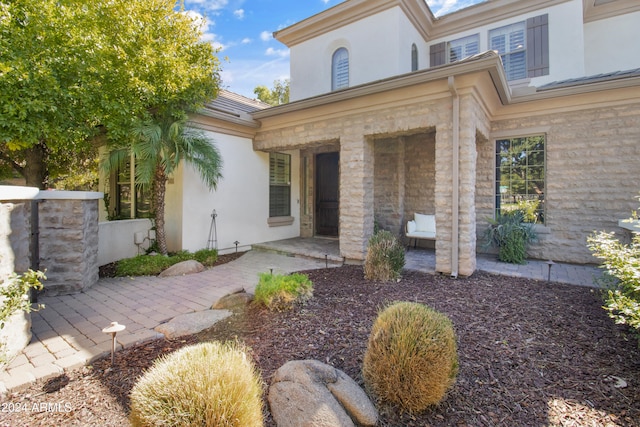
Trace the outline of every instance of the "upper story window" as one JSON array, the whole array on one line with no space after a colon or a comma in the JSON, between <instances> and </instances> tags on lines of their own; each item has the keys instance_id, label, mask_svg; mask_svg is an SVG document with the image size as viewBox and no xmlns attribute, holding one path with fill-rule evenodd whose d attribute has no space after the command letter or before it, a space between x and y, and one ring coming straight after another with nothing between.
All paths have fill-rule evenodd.
<instances>
[{"instance_id":1,"label":"upper story window","mask_svg":"<svg viewBox=\"0 0 640 427\"><path fill-rule=\"evenodd\" d=\"M503 27L489 31L489 48L498 52L501 56L508 80L513 80L549 75L549 51L548 28L548 15L545 14Z\"/></svg>"},{"instance_id":2,"label":"upper story window","mask_svg":"<svg viewBox=\"0 0 640 427\"><path fill-rule=\"evenodd\" d=\"M412 43L411 50L411 71L417 71L419 67L418 58L418 50L416 45Z\"/></svg>"},{"instance_id":3,"label":"upper story window","mask_svg":"<svg viewBox=\"0 0 640 427\"><path fill-rule=\"evenodd\" d=\"M489 37L490 49L498 52L501 56L508 80L513 80L522 79L527 77L526 60L526 46L525 35L526 31L525 22L521 22L496 29L489 32Z\"/></svg>"},{"instance_id":4,"label":"upper story window","mask_svg":"<svg viewBox=\"0 0 640 427\"><path fill-rule=\"evenodd\" d=\"M545 134L525 137L502 139L496 141L496 146L495 199L496 214L502 214L516 210L523 211L526 222L544 224L545 200Z\"/></svg>"},{"instance_id":5,"label":"upper story window","mask_svg":"<svg viewBox=\"0 0 640 427\"><path fill-rule=\"evenodd\" d=\"M332 90L335 90L349 87L349 54L346 48L340 48L334 52L332 59Z\"/></svg>"},{"instance_id":6,"label":"upper story window","mask_svg":"<svg viewBox=\"0 0 640 427\"><path fill-rule=\"evenodd\" d=\"M488 46L480 44L479 34L448 41L441 42L430 46L430 66L437 66L454 62L486 50L495 50L500 54L508 80L516 80L541 76L549 74L549 52L548 15L544 14L489 31Z\"/></svg>"},{"instance_id":7,"label":"upper story window","mask_svg":"<svg viewBox=\"0 0 640 427\"><path fill-rule=\"evenodd\" d=\"M454 40L448 43L448 62L451 63L462 59L479 53L479 35L475 34L470 36Z\"/></svg>"}]
</instances>

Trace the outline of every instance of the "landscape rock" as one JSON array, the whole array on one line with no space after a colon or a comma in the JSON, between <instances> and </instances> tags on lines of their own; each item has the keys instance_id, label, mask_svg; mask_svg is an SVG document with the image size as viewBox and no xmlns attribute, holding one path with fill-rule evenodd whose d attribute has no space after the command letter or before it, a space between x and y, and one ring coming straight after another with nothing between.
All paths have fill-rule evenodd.
<instances>
[{"instance_id":1,"label":"landscape rock","mask_svg":"<svg viewBox=\"0 0 640 427\"><path fill-rule=\"evenodd\" d=\"M198 273L204 271L205 267L199 262L195 260L187 260L175 264L161 272L158 277L167 277L180 276L189 274Z\"/></svg>"},{"instance_id":2,"label":"landscape rock","mask_svg":"<svg viewBox=\"0 0 640 427\"><path fill-rule=\"evenodd\" d=\"M363 390L359 387L357 383L342 371L331 366L315 360L289 361L276 371L268 393L268 400L273 418L278 427L296 427L300 426L317 427L328 427L375 426L378 418L377 410Z\"/></svg>"},{"instance_id":3,"label":"landscape rock","mask_svg":"<svg viewBox=\"0 0 640 427\"><path fill-rule=\"evenodd\" d=\"M171 339L186 335L190 335L211 327L216 323L228 317L233 313L228 310L204 310L206 311L195 312L177 316L169 321L154 328L156 332L164 334L166 338Z\"/></svg>"},{"instance_id":4,"label":"landscape rock","mask_svg":"<svg viewBox=\"0 0 640 427\"><path fill-rule=\"evenodd\" d=\"M232 309L237 308L248 305L253 299L255 295L242 291L239 292L233 293L225 296L219 299L211 308L214 309Z\"/></svg>"}]
</instances>

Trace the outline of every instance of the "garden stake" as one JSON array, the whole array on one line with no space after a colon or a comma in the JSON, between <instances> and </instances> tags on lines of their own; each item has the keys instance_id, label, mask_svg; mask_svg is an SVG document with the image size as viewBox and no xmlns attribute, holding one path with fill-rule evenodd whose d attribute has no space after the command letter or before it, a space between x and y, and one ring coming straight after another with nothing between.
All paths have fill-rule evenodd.
<instances>
[{"instance_id":1,"label":"garden stake","mask_svg":"<svg viewBox=\"0 0 640 427\"><path fill-rule=\"evenodd\" d=\"M325 268L328 268L328 254L325 254Z\"/></svg>"},{"instance_id":2,"label":"garden stake","mask_svg":"<svg viewBox=\"0 0 640 427\"><path fill-rule=\"evenodd\" d=\"M546 281L550 282L551 274L551 269L554 264L555 264L552 260L548 260L547 262L548 266L548 280Z\"/></svg>"},{"instance_id":3,"label":"garden stake","mask_svg":"<svg viewBox=\"0 0 640 427\"><path fill-rule=\"evenodd\" d=\"M112 335L111 358L111 366L113 367L114 363L115 351L116 336L117 332L123 331L126 327L125 325L121 325L116 322L111 322L110 326L109 326L101 330L104 333L108 333Z\"/></svg>"}]
</instances>

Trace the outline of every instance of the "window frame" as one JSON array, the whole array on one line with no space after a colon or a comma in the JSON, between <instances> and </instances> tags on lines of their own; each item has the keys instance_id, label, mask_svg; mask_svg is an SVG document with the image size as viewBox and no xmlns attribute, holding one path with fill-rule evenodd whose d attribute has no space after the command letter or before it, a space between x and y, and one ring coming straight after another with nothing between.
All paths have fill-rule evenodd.
<instances>
[{"instance_id":1,"label":"window frame","mask_svg":"<svg viewBox=\"0 0 640 427\"><path fill-rule=\"evenodd\" d=\"M415 43L412 43L411 50L411 71L413 72L418 70L419 68L419 54L418 49Z\"/></svg>"},{"instance_id":2,"label":"window frame","mask_svg":"<svg viewBox=\"0 0 640 427\"><path fill-rule=\"evenodd\" d=\"M480 35L481 34L477 33L449 41L447 43L446 57L447 63L452 63L456 62L473 55L480 53ZM453 47L460 47L460 57L452 60ZM469 51L468 53L469 47L475 43L475 51L470 53Z\"/></svg>"},{"instance_id":3,"label":"window frame","mask_svg":"<svg viewBox=\"0 0 640 427\"><path fill-rule=\"evenodd\" d=\"M152 185L144 185L135 183L135 158L132 154L124 163L113 170L110 175L110 189L111 201L109 205L109 216L114 220L140 219L153 218L152 196ZM129 197L129 202L123 202L123 189L128 187ZM128 209L123 209L124 205L128 205ZM143 210L143 205L148 208Z\"/></svg>"},{"instance_id":4,"label":"window frame","mask_svg":"<svg viewBox=\"0 0 640 427\"><path fill-rule=\"evenodd\" d=\"M337 48L332 55L331 66L331 85L332 91L348 88L350 83L350 63L349 52L346 47Z\"/></svg>"},{"instance_id":5,"label":"window frame","mask_svg":"<svg viewBox=\"0 0 640 427\"><path fill-rule=\"evenodd\" d=\"M529 48L528 44L527 29L527 21L519 21L513 23L492 29L488 30L488 41L489 49L496 51L501 57L506 76L508 81L522 80L528 78L528 63L527 52ZM494 45L494 40L501 36L504 37L504 41L503 49ZM518 44L517 33L521 33L521 43ZM513 36L516 40L511 40Z\"/></svg>"},{"instance_id":6,"label":"window frame","mask_svg":"<svg viewBox=\"0 0 640 427\"><path fill-rule=\"evenodd\" d=\"M277 152L269 152L269 218L291 217L291 163L292 157L290 154ZM283 194L275 194L281 192ZM286 199L286 203L283 203Z\"/></svg>"},{"instance_id":7,"label":"window frame","mask_svg":"<svg viewBox=\"0 0 640 427\"><path fill-rule=\"evenodd\" d=\"M530 196L537 196L541 206L536 207L536 217L534 221L526 221L536 225L545 226L547 213L547 166L548 136L547 132L538 132L515 135L497 135L493 137L494 159L493 185L494 201L494 217L501 213L510 211L504 209L503 194L508 193L514 197L525 196L521 201L530 200L536 200ZM519 166L526 169L524 183L525 192L516 193L510 188L504 191L500 159L501 155L500 144L504 141L509 141L510 145L516 140L524 140L530 138L537 138L542 137L542 149L521 151L526 159L526 164ZM536 176L532 176L528 173L530 167L540 168L537 181L542 181L542 189L541 193L529 192L531 184L536 181ZM531 153L541 153L542 159L542 165L537 164L535 165L529 164L529 159L532 158Z\"/></svg>"}]
</instances>

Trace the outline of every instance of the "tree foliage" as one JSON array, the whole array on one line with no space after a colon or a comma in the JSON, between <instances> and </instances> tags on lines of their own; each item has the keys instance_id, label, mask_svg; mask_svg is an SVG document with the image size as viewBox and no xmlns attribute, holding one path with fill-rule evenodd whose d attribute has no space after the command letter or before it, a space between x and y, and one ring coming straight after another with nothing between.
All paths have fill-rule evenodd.
<instances>
[{"instance_id":1,"label":"tree foliage","mask_svg":"<svg viewBox=\"0 0 640 427\"><path fill-rule=\"evenodd\" d=\"M0 159L7 162L27 179L27 184L46 188L51 165L75 162L86 153L94 153L96 137L107 135L108 140L122 143L129 135L129 129L137 123L165 110L194 110L215 96L219 83L219 63L211 44L201 41L200 26L173 0L94 0L89 3L83 0L0 0Z\"/></svg>"},{"instance_id":2,"label":"tree foliage","mask_svg":"<svg viewBox=\"0 0 640 427\"><path fill-rule=\"evenodd\" d=\"M289 103L290 80L288 78L283 80L275 80L273 88L269 89L265 86L261 85L254 88L254 92L260 101L264 102L273 106Z\"/></svg>"},{"instance_id":3,"label":"tree foliage","mask_svg":"<svg viewBox=\"0 0 640 427\"><path fill-rule=\"evenodd\" d=\"M623 244L616 239L614 233L608 233L603 231L588 237L588 246L595 256L604 260L602 267L606 269L605 281L608 286L605 296L605 308L616 323L626 324L633 328L640 334L640 234L635 233L630 244Z\"/></svg>"}]
</instances>

